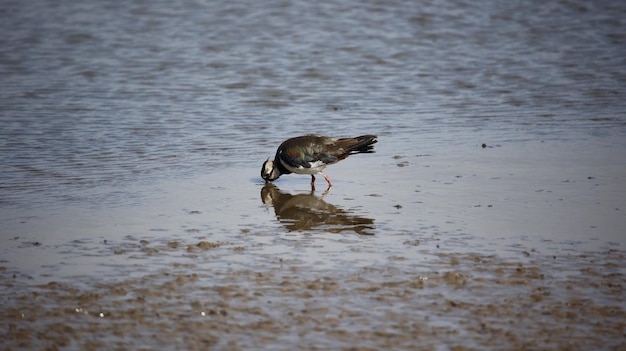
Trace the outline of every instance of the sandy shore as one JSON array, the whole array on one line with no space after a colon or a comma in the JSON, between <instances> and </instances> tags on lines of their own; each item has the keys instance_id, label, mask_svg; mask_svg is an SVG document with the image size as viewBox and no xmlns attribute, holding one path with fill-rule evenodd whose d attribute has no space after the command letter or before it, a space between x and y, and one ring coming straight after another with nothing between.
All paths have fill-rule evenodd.
<instances>
[{"instance_id":1,"label":"sandy shore","mask_svg":"<svg viewBox=\"0 0 626 351\"><path fill-rule=\"evenodd\" d=\"M429 264L430 269L411 269L404 256L389 256L386 262L334 271L323 270L299 260L264 256L256 268L227 267L218 263L220 258L254 255L254 248L202 241L141 242L110 247L117 256L136 259L178 256L180 260L149 274L114 279L90 277L38 284L4 266L0 268L3 330L0 335L4 350L34 349L113 350L131 349L244 350L335 349L354 350L405 349L482 350L487 349L510 350L622 350L626 348L625 251L614 249L598 252L547 254L535 251L520 251L519 259L504 259L495 255L437 253L437 242L404 242L405 247L427 246L435 258ZM214 270L206 270L192 262L209 254L216 262Z\"/></svg>"}]
</instances>

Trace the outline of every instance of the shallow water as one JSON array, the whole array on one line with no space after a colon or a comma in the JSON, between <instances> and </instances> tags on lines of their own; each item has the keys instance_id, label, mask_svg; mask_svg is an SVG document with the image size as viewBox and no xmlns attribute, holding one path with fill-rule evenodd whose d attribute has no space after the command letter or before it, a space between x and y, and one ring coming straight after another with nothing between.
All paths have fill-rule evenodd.
<instances>
[{"instance_id":1,"label":"shallow water","mask_svg":"<svg viewBox=\"0 0 626 351\"><path fill-rule=\"evenodd\" d=\"M625 6L617 2L528 2L521 4L454 1L355 3L338 0L322 4L305 2L149 3L6 2L0 13L0 81L0 271L7 349L44 345L80 349L157 347L194 349L305 348L413 348L417 342L427 348L554 348L607 349L624 347L626 152ZM261 164L286 137L308 133L348 136L377 133L376 154L357 155L326 169L335 184L325 195L321 178L313 193L307 176L288 175L267 186L259 176Z\"/></svg>"}]
</instances>

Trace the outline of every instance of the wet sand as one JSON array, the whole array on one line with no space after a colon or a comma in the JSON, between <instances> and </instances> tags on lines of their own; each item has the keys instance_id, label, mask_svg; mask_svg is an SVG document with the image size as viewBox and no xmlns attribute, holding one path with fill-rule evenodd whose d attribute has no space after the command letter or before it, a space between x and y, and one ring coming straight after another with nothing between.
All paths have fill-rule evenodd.
<instances>
[{"instance_id":1,"label":"wet sand","mask_svg":"<svg viewBox=\"0 0 626 351\"><path fill-rule=\"evenodd\" d=\"M128 193L131 199L143 199L139 204L108 208L48 208L4 221L5 234L0 262L2 350L55 349L263 350L316 349L370 350L388 349L469 350L621 350L626 348L626 261L619 224L623 219L621 188L623 171L611 162L620 150L608 148L601 158L597 146L588 152L560 143L531 142L483 148L479 144L457 155L453 147L419 155L390 153L384 142L371 158L354 158L331 169L336 185L327 193L307 190L309 179L293 176L269 186L251 175L252 169L233 169L192 179L150 185ZM352 171L374 165L361 179Z\"/></svg>"},{"instance_id":2,"label":"wet sand","mask_svg":"<svg viewBox=\"0 0 626 351\"><path fill-rule=\"evenodd\" d=\"M218 262L238 256L254 256L256 248L208 241L128 242L110 247L114 255L136 260L172 256L179 259L149 274L111 279L94 277L32 285L18 273L1 266L3 350L34 349L74 349L78 350L125 349L195 350L218 349L238 350L317 349L369 350L388 349L439 349L462 350L500 349L569 350L623 350L626 346L626 323L624 262L626 252L617 249L580 253L574 246L557 254L519 248L519 259L504 259L494 255L448 253L439 240L405 241L404 249L420 251L432 257L426 269L407 265L407 258L400 255L386 257L385 262L339 270L324 270L292 257L264 255L252 259L254 268L225 267ZM210 256L217 269L208 270L194 263L198 258ZM246 235L262 235L250 230Z\"/></svg>"}]
</instances>

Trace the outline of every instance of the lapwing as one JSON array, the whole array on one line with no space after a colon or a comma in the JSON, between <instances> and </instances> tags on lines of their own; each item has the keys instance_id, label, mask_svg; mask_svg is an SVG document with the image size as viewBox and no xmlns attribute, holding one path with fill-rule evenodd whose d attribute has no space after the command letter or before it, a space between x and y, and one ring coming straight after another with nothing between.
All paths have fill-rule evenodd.
<instances>
[{"instance_id":1,"label":"lapwing","mask_svg":"<svg viewBox=\"0 0 626 351\"><path fill-rule=\"evenodd\" d=\"M329 189L332 185L332 182L328 176L322 172L324 168L339 161L344 159L352 154L361 153L374 153L373 144L377 142L377 136L373 135L365 135L352 138L335 138L317 135L305 135L285 140L278 148L274 160L267 159L263 164L261 172L261 177L267 181L274 181L282 175L291 173L311 175L311 184L314 189L315 175L320 174L327 180Z\"/></svg>"}]
</instances>

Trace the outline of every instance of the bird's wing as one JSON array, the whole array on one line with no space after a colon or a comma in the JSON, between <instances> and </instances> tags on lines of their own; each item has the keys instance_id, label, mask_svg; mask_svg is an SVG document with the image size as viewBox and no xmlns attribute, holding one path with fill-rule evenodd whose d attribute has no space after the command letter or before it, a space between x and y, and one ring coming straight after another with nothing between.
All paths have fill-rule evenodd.
<instances>
[{"instance_id":1,"label":"bird's wing","mask_svg":"<svg viewBox=\"0 0 626 351\"><path fill-rule=\"evenodd\" d=\"M298 168L307 168L316 167L322 164L330 164L336 162L343 151L338 149L335 144L335 139L325 137L309 136L294 138L287 141L279 148L279 155L282 161L291 167Z\"/></svg>"},{"instance_id":2,"label":"bird's wing","mask_svg":"<svg viewBox=\"0 0 626 351\"><path fill-rule=\"evenodd\" d=\"M283 162L292 167L299 168L308 168L320 166L320 164L329 164L337 161L337 157L332 154L314 147L293 147L291 148L285 149L280 153L280 157Z\"/></svg>"}]
</instances>

